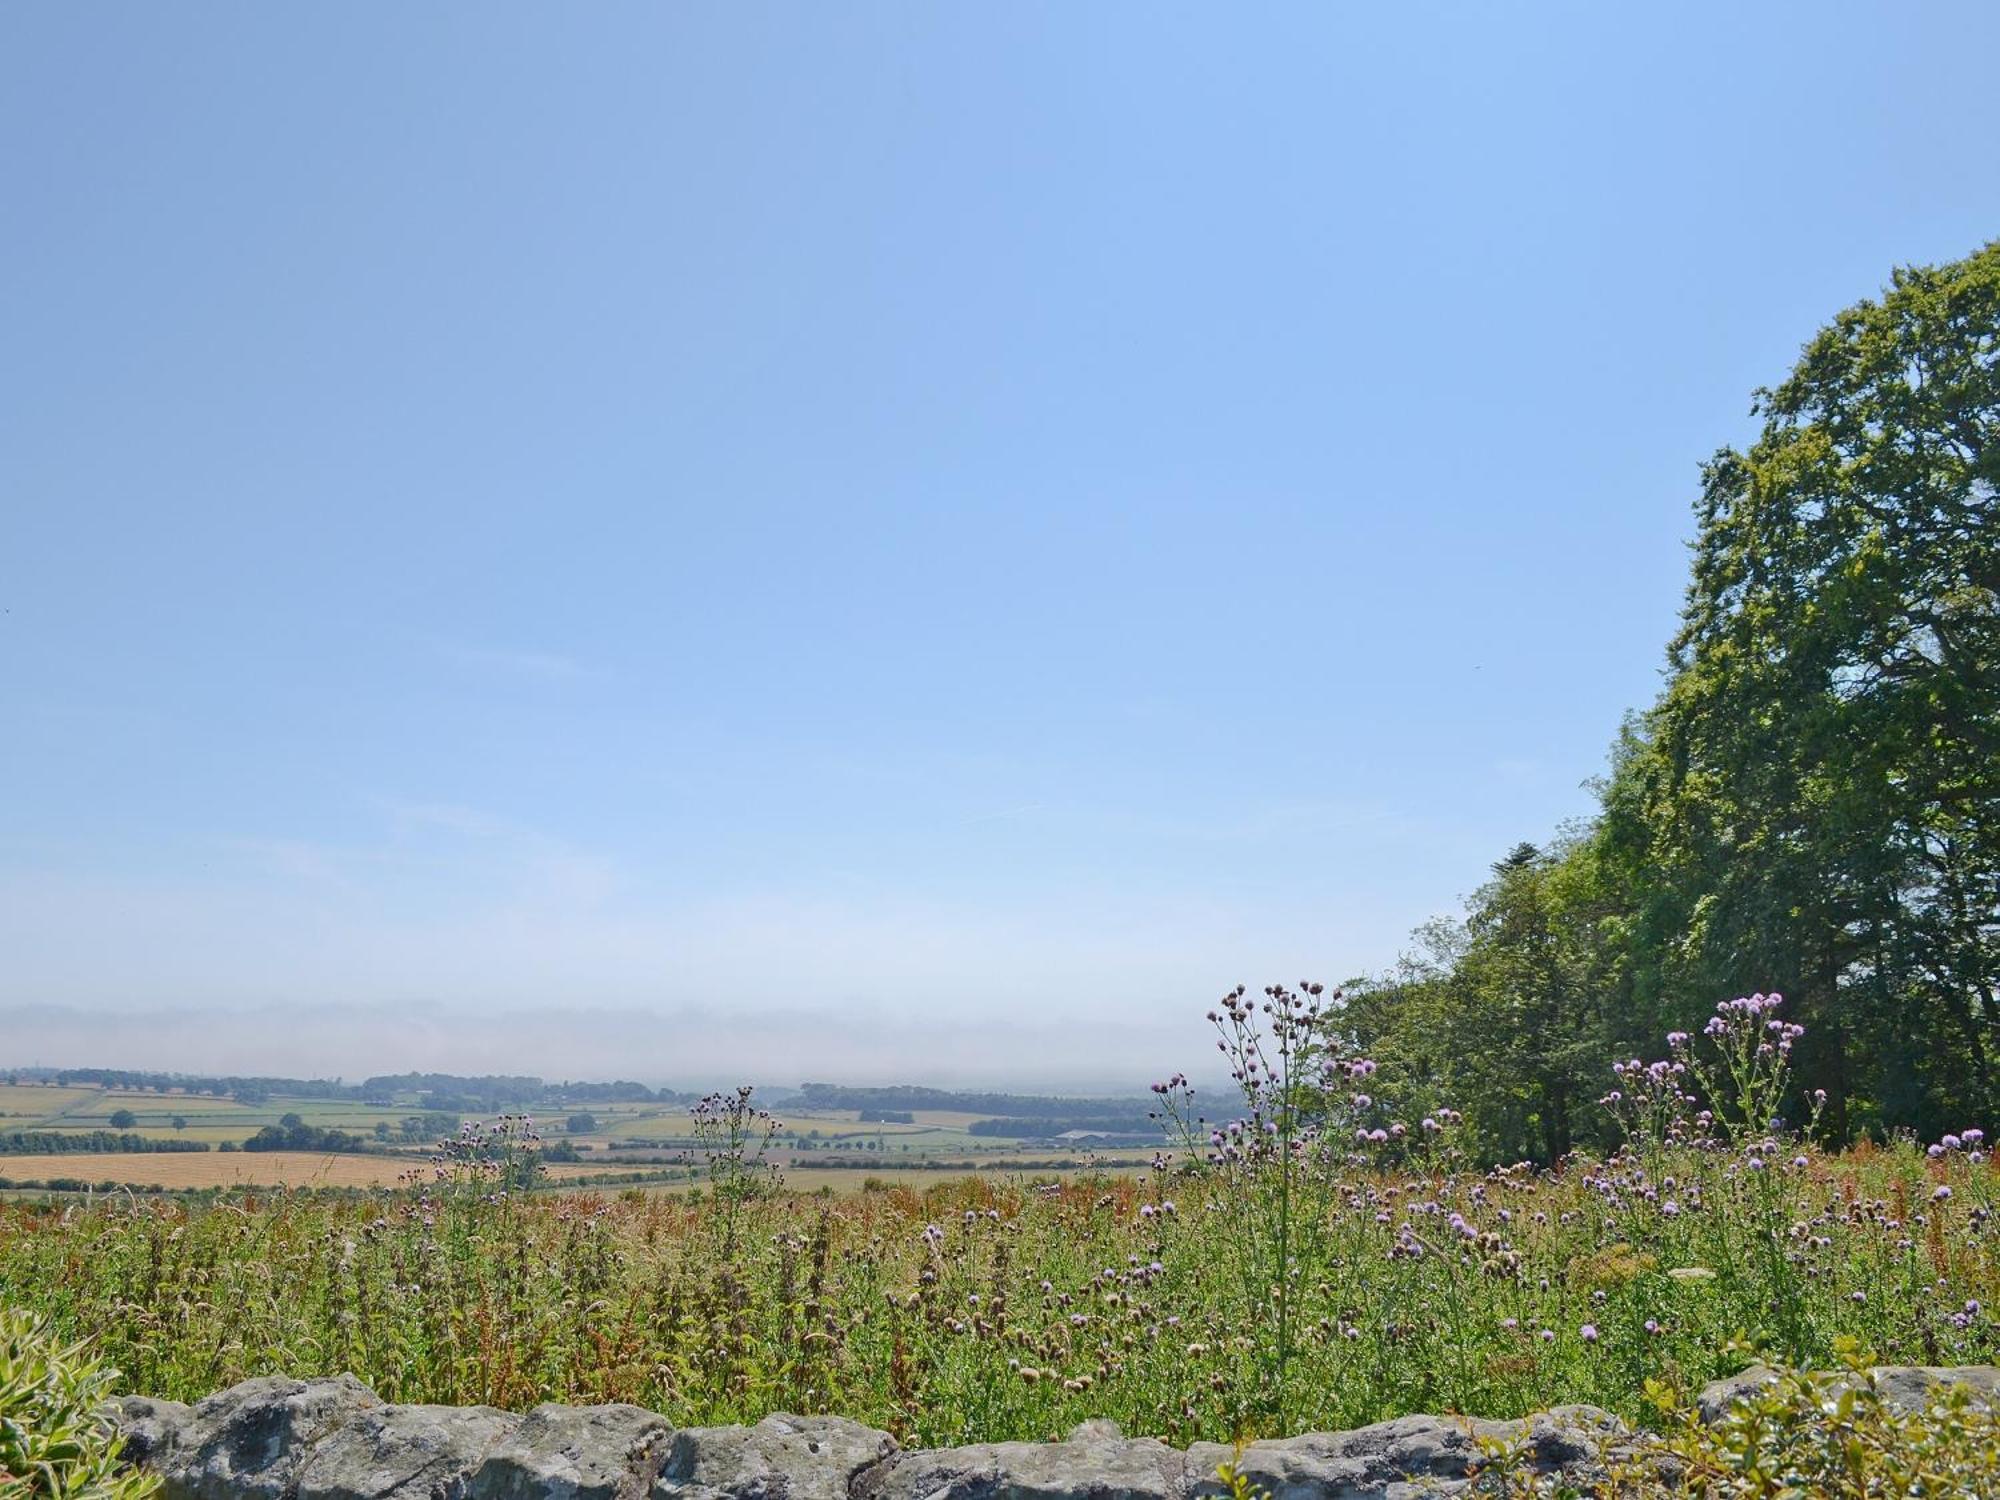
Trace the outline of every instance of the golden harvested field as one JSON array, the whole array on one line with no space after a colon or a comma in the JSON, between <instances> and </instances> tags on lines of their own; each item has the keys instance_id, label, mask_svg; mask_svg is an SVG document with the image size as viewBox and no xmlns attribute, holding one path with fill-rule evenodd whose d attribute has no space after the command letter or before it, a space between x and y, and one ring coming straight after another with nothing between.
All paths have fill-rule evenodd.
<instances>
[{"instance_id":1,"label":"golden harvested field","mask_svg":"<svg viewBox=\"0 0 2000 1500\"><path fill-rule=\"evenodd\" d=\"M310 1152L122 1153L0 1156L0 1175L17 1182L65 1178L94 1183L110 1181L139 1186L157 1185L171 1189L244 1186L395 1186L400 1174L425 1163L419 1158L331 1155Z\"/></svg>"},{"instance_id":2,"label":"golden harvested field","mask_svg":"<svg viewBox=\"0 0 2000 1500\"><path fill-rule=\"evenodd\" d=\"M541 1171L549 1179L559 1182L583 1176L596 1176L617 1173L627 1176L639 1176L662 1170L661 1166L649 1164L622 1164L615 1162L592 1163L588 1162L568 1163L556 1162L543 1164Z\"/></svg>"},{"instance_id":3,"label":"golden harvested field","mask_svg":"<svg viewBox=\"0 0 2000 1500\"><path fill-rule=\"evenodd\" d=\"M0 1156L0 1177L19 1182L71 1179L93 1184L111 1182L140 1188L156 1186L166 1189L304 1187L395 1187L404 1172L427 1168L429 1159L419 1156L376 1156L291 1152L118 1153ZM919 1188L969 1176L962 1169L900 1169L885 1163L882 1167L797 1170L785 1173L786 1189L808 1195L825 1188L839 1194L859 1192L870 1179L894 1186ZM543 1168L553 1183L619 1172L617 1163L549 1163ZM1079 1168L1029 1170L1002 1163L976 1173L984 1180L1000 1181L1067 1176ZM625 1175L640 1177L659 1168L635 1165ZM683 1190L691 1184L654 1184L647 1190ZM1126 1175L1137 1168L1113 1166L1107 1175ZM615 1183L594 1185L615 1192Z\"/></svg>"},{"instance_id":4,"label":"golden harvested field","mask_svg":"<svg viewBox=\"0 0 2000 1500\"><path fill-rule=\"evenodd\" d=\"M0 1156L0 1176L16 1182L67 1179L180 1189L215 1187L329 1186L334 1187L397 1186L402 1173L428 1167L428 1158L417 1156L374 1156L301 1152L118 1153ZM554 1163L544 1168L552 1181L616 1171L616 1164ZM631 1176L657 1169L634 1166Z\"/></svg>"}]
</instances>

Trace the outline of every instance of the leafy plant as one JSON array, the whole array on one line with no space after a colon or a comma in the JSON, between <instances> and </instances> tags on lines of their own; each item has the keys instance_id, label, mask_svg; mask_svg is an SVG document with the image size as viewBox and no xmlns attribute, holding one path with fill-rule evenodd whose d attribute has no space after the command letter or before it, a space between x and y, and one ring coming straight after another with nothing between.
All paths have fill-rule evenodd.
<instances>
[{"instance_id":1,"label":"leafy plant","mask_svg":"<svg viewBox=\"0 0 2000 1500\"><path fill-rule=\"evenodd\" d=\"M1986 1495L2000 1493L2000 1417L1960 1386L1946 1386L1918 1410L1899 1411L1889 1403L1870 1369L1874 1357L1847 1339L1840 1347L1841 1368L1831 1371L1785 1370L1735 1404L1712 1426L1668 1401L1667 1416L1678 1421L1666 1448L1683 1469L1675 1494L1743 1500L1786 1500L1807 1495L1837 1500L1870 1500L1879 1496Z\"/></svg>"},{"instance_id":2,"label":"leafy plant","mask_svg":"<svg viewBox=\"0 0 2000 1500\"><path fill-rule=\"evenodd\" d=\"M53 1336L45 1322L20 1309L0 1308L0 1500L143 1500L159 1488L157 1477L119 1464L121 1442L102 1413L116 1377L80 1343L65 1345Z\"/></svg>"}]
</instances>

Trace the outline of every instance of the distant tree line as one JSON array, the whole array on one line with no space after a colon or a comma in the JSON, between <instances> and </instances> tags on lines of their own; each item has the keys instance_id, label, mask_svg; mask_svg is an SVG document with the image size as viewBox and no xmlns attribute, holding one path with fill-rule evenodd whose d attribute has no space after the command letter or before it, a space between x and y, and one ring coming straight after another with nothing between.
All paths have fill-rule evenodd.
<instances>
[{"instance_id":1,"label":"distant tree line","mask_svg":"<svg viewBox=\"0 0 2000 1500\"><path fill-rule=\"evenodd\" d=\"M412 1072L400 1075L380 1075L366 1079L357 1092L370 1099L412 1094L422 1096L428 1108L466 1113L547 1109L575 1103L637 1102L642 1103L692 1103L698 1096L666 1089L655 1090L633 1081L548 1083L537 1077L521 1075L462 1076L449 1074Z\"/></svg>"},{"instance_id":2,"label":"distant tree line","mask_svg":"<svg viewBox=\"0 0 2000 1500\"><path fill-rule=\"evenodd\" d=\"M824 1083L803 1083L797 1089L793 1102L808 1108L913 1112L917 1110L951 1111L1025 1119L1073 1118L1079 1115L1128 1117L1146 1112L1146 1101L1137 1098L1103 1099L958 1091L908 1085L880 1087L850 1087Z\"/></svg>"},{"instance_id":3,"label":"distant tree line","mask_svg":"<svg viewBox=\"0 0 2000 1500\"><path fill-rule=\"evenodd\" d=\"M337 1128L310 1125L295 1112L284 1115L276 1125L266 1125L242 1143L240 1150L252 1152L287 1151L364 1154L381 1151L386 1145L422 1143L454 1133L459 1126L456 1117L436 1114L409 1117L403 1121L399 1131L380 1121L368 1137ZM538 1153L543 1161L575 1162L583 1159L572 1140L558 1139L541 1147Z\"/></svg>"},{"instance_id":4,"label":"distant tree line","mask_svg":"<svg viewBox=\"0 0 2000 1500\"><path fill-rule=\"evenodd\" d=\"M271 1077L217 1076L94 1068L73 1069L21 1069L17 1077L53 1083L62 1087L90 1086L133 1092L206 1094L219 1098L248 1096L256 1100L278 1095L332 1099L359 1098L360 1090L341 1085L338 1080Z\"/></svg>"},{"instance_id":5,"label":"distant tree line","mask_svg":"<svg viewBox=\"0 0 2000 1500\"><path fill-rule=\"evenodd\" d=\"M207 1143L178 1139L157 1139L127 1132L103 1130L81 1132L17 1131L0 1133L0 1155L76 1154L95 1153L171 1153L208 1151Z\"/></svg>"},{"instance_id":6,"label":"distant tree line","mask_svg":"<svg viewBox=\"0 0 2000 1500\"><path fill-rule=\"evenodd\" d=\"M1604 1139L1603 1095L1613 1059L1659 1057L1668 1030L1699 1031L1714 1001L1761 991L1786 995L1785 1017L1809 1028L1796 1053L1796 1119L1810 1090L1827 1091L1826 1127L1838 1138L1908 1129L1929 1140L1949 1130L2000 1124L2000 440L2000 241L1957 264L1898 271L1884 297L1845 310L1810 343L1788 380L1756 398L1763 430L1747 451L1722 450L1703 468L1691 577L1660 700L1623 726L1591 820L1504 853L1461 917L1430 923L1396 971L1348 987L1346 1020L1357 1041L1411 1080L1411 1107L1446 1101L1466 1112L1489 1159L1550 1158Z\"/></svg>"}]
</instances>

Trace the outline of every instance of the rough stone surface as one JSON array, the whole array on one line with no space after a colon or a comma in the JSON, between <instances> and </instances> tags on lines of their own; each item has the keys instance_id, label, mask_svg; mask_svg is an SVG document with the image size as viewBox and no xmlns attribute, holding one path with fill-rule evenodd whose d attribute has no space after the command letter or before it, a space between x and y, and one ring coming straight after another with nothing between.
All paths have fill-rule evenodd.
<instances>
[{"instance_id":1,"label":"rough stone surface","mask_svg":"<svg viewBox=\"0 0 2000 1500\"><path fill-rule=\"evenodd\" d=\"M158 1467L165 1462L192 1418L192 1408L182 1403L162 1401L142 1396L126 1396L117 1402L113 1420L124 1436L123 1458L130 1464L151 1464Z\"/></svg>"},{"instance_id":2,"label":"rough stone surface","mask_svg":"<svg viewBox=\"0 0 2000 1500\"><path fill-rule=\"evenodd\" d=\"M1084 1424L1062 1443L1010 1442L901 1453L862 1476L853 1500L1082 1500L1180 1500L1185 1491L1186 1457L1156 1439L1123 1439L1114 1423L1094 1422Z\"/></svg>"},{"instance_id":3,"label":"rough stone surface","mask_svg":"<svg viewBox=\"0 0 2000 1500\"><path fill-rule=\"evenodd\" d=\"M1569 1406L1511 1422L1414 1414L1342 1433L1315 1433L1249 1444L1238 1460L1230 1447L1197 1443L1186 1453L1187 1469L1195 1495L1220 1495L1222 1487L1213 1477L1220 1464L1234 1460L1254 1488L1268 1489L1273 1500L1362 1500L1365 1496L1396 1500L1422 1495L1448 1495L1463 1491L1484 1459L1480 1440L1496 1440L1522 1452L1527 1467L1540 1474L1561 1472L1583 1482L1597 1474L1600 1453L1629 1443L1631 1433L1615 1416L1592 1406Z\"/></svg>"},{"instance_id":4,"label":"rough stone surface","mask_svg":"<svg viewBox=\"0 0 2000 1500\"><path fill-rule=\"evenodd\" d=\"M653 1500L847 1500L856 1477L894 1452L896 1442L887 1434L841 1417L775 1414L750 1427L685 1428L674 1435L666 1462L652 1490Z\"/></svg>"},{"instance_id":5,"label":"rough stone surface","mask_svg":"<svg viewBox=\"0 0 2000 1500\"><path fill-rule=\"evenodd\" d=\"M489 1407L383 1406L367 1410L321 1439L301 1468L291 1500L463 1500L471 1477L492 1450L524 1424L523 1417Z\"/></svg>"},{"instance_id":6,"label":"rough stone surface","mask_svg":"<svg viewBox=\"0 0 2000 1500\"><path fill-rule=\"evenodd\" d=\"M274 1376L252 1379L202 1400L175 1425L164 1458L155 1465L163 1477L163 1500L292 1500L299 1472L321 1441L367 1410L381 1405L380 1399L349 1374L334 1378L303 1381ZM167 1404L153 1403L147 1416L157 1422L173 1416Z\"/></svg>"},{"instance_id":7,"label":"rough stone surface","mask_svg":"<svg viewBox=\"0 0 2000 1500\"><path fill-rule=\"evenodd\" d=\"M647 1494L666 1459L673 1430L664 1417L636 1406L617 1404L576 1408L546 1403L531 1410L516 1429L489 1452L469 1483L468 1500L639 1500Z\"/></svg>"},{"instance_id":8,"label":"rough stone surface","mask_svg":"<svg viewBox=\"0 0 2000 1500\"><path fill-rule=\"evenodd\" d=\"M1889 1409L1904 1414L1923 1408L1943 1386L1966 1387L1976 1404L1988 1407L2000 1405L2000 1368L1989 1366L1940 1367L1931 1366L1875 1366L1870 1372ZM1705 1386L1696 1401L1702 1419L1710 1423L1718 1422L1735 1402L1778 1379L1777 1371L1760 1364Z\"/></svg>"},{"instance_id":9,"label":"rough stone surface","mask_svg":"<svg viewBox=\"0 0 2000 1500\"><path fill-rule=\"evenodd\" d=\"M900 1451L890 1435L838 1417L773 1415L754 1425L673 1430L664 1417L632 1406L538 1407L523 1417L486 1407L387 1406L351 1376L309 1382L270 1377L244 1383L192 1406L128 1396L111 1410L133 1460L163 1476L163 1500L1206 1500L1221 1493L1215 1470L1236 1455L1223 1444L1197 1444L1183 1453L1151 1438L1127 1438L1108 1420L1087 1421L1058 1443L1005 1442L926 1451ZM1355 1430L1252 1443L1237 1460L1251 1483L1278 1500L1403 1500L1464 1494L1483 1460L1482 1440L1504 1443L1526 1469L1589 1490L1608 1456L1649 1455L1648 1439L1596 1407L1570 1406L1510 1422L1416 1415ZM2000 1408L2000 1368L1884 1367L1873 1372L1890 1405L1905 1410L1921 1405L1946 1384L1966 1387L1983 1404ZM1761 1367L1709 1385L1699 1399L1703 1416L1716 1421L1734 1400L1775 1376Z\"/></svg>"}]
</instances>

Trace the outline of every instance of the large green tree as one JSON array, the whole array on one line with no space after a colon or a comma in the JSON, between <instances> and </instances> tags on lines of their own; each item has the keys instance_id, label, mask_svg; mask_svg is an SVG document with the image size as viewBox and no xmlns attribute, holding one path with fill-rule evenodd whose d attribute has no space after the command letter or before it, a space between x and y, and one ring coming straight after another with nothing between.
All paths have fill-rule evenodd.
<instances>
[{"instance_id":1,"label":"large green tree","mask_svg":"<svg viewBox=\"0 0 2000 1500\"><path fill-rule=\"evenodd\" d=\"M1796 1058L1801 1089L1826 1088L1837 1132L2000 1125L2000 378L2000 241L1956 264L1898 271L1884 295L1843 312L1811 341L1788 380L1757 396L1762 431L1748 450L1723 449L1704 467L1692 574L1661 700L1623 728L1591 827L1545 853L1526 846L1502 861L1461 922L1432 923L1401 972L1355 991L1353 1023L1378 1049L1426 1069L1476 1124L1488 1154L1555 1156L1593 1129L1584 1119L1614 1057L1655 1054L1668 1028L1695 1029L1716 999L1781 989L1810 1031Z\"/></svg>"},{"instance_id":2,"label":"large green tree","mask_svg":"<svg viewBox=\"0 0 2000 1500\"><path fill-rule=\"evenodd\" d=\"M1641 961L1674 1010L1752 988L1785 988L1812 1029L1806 1081L1828 1087L1856 1126L1907 1125L1930 1132L1993 1110L2000 1037L2000 571L2000 242L1957 264L1898 272L1884 297L1849 308L1811 342L1789 380L1758 397L1764 429L1749 451L1722 450L1705 468L1693 572L1667 690L1622 763L1625 835L1640 834Z\"/></svg>"}]
</instances>

